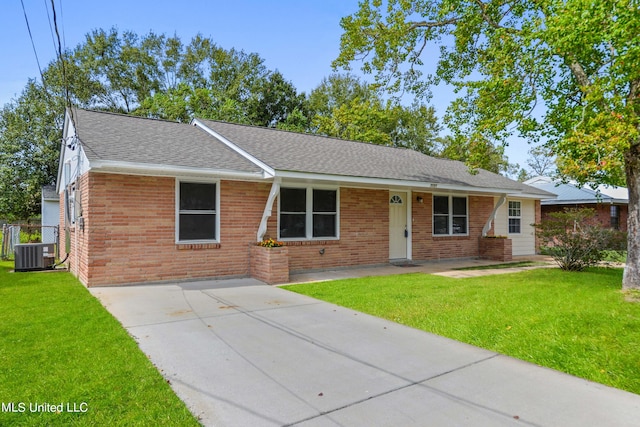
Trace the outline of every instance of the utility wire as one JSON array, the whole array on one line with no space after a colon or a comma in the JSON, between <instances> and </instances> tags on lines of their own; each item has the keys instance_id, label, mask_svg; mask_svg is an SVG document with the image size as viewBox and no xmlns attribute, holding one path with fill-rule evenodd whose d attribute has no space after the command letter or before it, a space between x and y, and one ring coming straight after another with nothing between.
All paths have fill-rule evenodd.
<instances>
[{"instance_id":1,"label":"utility wire","mask_svg":"<svg viewBox=\"0 0 640 427\"><path fill-rule=\"evenodd\" d=\"M45 93L48 93L44 77L42 71L37 52L33 38L31 30L23 0L21 0L21 3L25 20L29 35L31 43L36 60Z\"/></svg>"},{"instance_id":2,"label":"utility wire","mask_svg":"<svg viewBox=\"0 0 640 427\"><path fill-rule=\"evenodd\" d=\"M55 7L55 1L51 0L51 4L53 20L54 27L57 40L58 52L58 59L60 63L62 75L62 79L64 90L66 107L68 108L69 112L70 119L74 129L77 129L74 117L73 108L70 97L69 85L67 79L66 73L65 60L63 54L62 45L57 23L57 17Z\"/></svg>"},{"instance_id":3,"label":"utility wire","mask_svg":"<svg viewBox=\"0 0 640 427\"><path fill-rule=\"evenodd\" d=\"M47 0L43 0L45 8L47 15L50 31L51 38L53 45L54 51L57 51L55 36L51 19L49 11L49 8L47 4Z\"/></svg>"}]
</instances>

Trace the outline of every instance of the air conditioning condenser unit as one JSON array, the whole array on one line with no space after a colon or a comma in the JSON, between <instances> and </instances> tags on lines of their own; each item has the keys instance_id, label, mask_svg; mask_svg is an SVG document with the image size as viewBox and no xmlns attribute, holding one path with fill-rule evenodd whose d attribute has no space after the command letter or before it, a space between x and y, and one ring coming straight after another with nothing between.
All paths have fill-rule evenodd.
<instances>
[{"instance_id":1,"label":"air conditioning condenser unit","mask_svg":"<svg viewBox=\"0 0 640 427\"><path fill-rule=\"evenodd\" d=\"M14 246L15 266L14 271L19 272L45 270L51 268L55 263L54 243L31 243L29 244L18 244Z\"/></svg>"}]
</instances>

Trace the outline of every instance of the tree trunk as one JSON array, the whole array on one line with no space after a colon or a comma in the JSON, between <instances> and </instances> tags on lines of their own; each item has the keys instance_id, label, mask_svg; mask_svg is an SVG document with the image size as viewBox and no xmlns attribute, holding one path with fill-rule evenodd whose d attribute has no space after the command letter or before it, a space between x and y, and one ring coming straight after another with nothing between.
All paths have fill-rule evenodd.
<instances>
[{"instance_id":1,"label":"tree trunk","mask_svg":"<svg viewBox=\"0 0 640 427\"><path fill-rule=\"evenodd\" d=\"M632 144L625 156L626 181L628 190L628 213L627 230L628 234L627 253L627 260L623 278L622 289L640 289L640 145L636 144Z\"/></svg>"}]
</instances>

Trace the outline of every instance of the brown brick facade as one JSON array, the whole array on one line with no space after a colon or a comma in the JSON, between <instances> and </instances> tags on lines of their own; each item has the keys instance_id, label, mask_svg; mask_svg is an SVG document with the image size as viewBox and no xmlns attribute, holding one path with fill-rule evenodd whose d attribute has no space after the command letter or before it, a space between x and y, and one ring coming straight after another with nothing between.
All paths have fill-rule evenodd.
<instances>
[{"instance_id":1,"label":"brown brick facade","mask_svg":"<svg viewBox=\"0 0 640 427\"><path fill-rule=\"evenodd\" d=\"M607 203L599 203L597 204L562 205L545 205L541 207L542 219L546 218L551 212L561 212L565 209L580 209L584 208L593 209L595 213L593 220L594 223L604 228L611 228L611 204ZM615 205L619 207L619 231L627 232L628 205L620 204L622 205Z\"/></svg>"},{"instance_id":2,"label":"brown brick facade","mask_svg":"<svg viewBox=\"0 0 640 427\"><path fill-rule=\"evenodd\" d=\"M412 215L413 221L412 228L413 260L436 260L454 258L479 257L478 239L482 234L482 230L493 209L493 197L468 196L468 212L469 234L464 236L432 236L432 193L419 193L413 192L413 200L422 199L422 203L413 202Z\"/></svg>"},{"instance_id":3,"label":"brown brick facade","mask_svg":"<svg viewBox=\"0 0 640 427\"><path fill-rule=\"evenodd\" d=\"M80 177L84 230L77 224L71 228L72 252L68 262L72 271L88 286L94 286L232 276L260 276L260 272L251 271L251 253L271 184L265 183L221 180L218 186L220 201L220 242L213 244L175 244L176 178L107 174L90 172ZM381 264L389 261L389 191L382 189L341 188L339 198L340 239L334 240L287 242L288 267L291 272L303 270ZM414 260L433 260L479 256L479 236L493 208L493 196L468 196L469 236L432 236L432 193L413 193L412 197L412 251ZM264 237L277 237L277 199ZM64 233L61 233L61 247L64 248ZM423 199L422 204L416 201L417 195Z\"/></svg>"}]
</instances>

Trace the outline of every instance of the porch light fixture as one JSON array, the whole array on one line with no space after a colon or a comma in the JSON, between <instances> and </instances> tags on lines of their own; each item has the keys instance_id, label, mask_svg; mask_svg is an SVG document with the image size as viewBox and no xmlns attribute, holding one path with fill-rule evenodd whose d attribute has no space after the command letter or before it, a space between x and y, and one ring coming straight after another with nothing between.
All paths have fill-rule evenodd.
<instances>
[{"instance_id":1,"label":"porch light fixture","mask_svg":"<svg viewBox=\"0 0 640 427\"><path fill-rule=\"evenodd\" d=\"M417 199L418 203L423 203L423 197L419 196L417 196Z\"/></svg>"}]
</instances>

